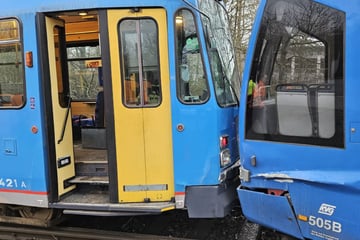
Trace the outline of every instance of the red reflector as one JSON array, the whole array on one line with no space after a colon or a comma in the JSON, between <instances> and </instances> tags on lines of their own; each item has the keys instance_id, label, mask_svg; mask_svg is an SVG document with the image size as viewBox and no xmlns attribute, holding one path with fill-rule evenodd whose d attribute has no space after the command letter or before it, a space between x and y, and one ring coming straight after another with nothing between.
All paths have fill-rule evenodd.
<instances>
[{"instance_id":1,"label":"red reflector","mask_svg":"<svg viewBox=\"0 0 360 240\"><path fill-rule=\"evenodd\" d=\"M228 143L228 136L223 136L221 137L220 138L220 147L223 148L227 147Z\"/></svg>"},{"instance_id":2,"label":"red reflector","mask_svg":"<svg viewBox=\"0 0 360 240\"><path fill-rule=\"evenodd\" d=\"M31 51L27 51L29 52L26 52L25 57L26 55L26 66L30 68L34 67L33 66L33 55Z\"/></svg>"},{"instance_id":3,"label":"red reflector","mask_svg":"<svg viewBox=\"0 0 360 240\"><path fill-rule=\"evenodd\" d=\"M268 194L278 196L282 196L285 192L286 191L274 189L268 189Z\"/></svg>"},{"instance_id":4,"label":"red reflector","mask_svg":"<svg viewBox=\"0 0 360 240\"><path fill-rule=\"evenodd\" d=\"M38 132L38 127L36 126L32 126L31 130L33 134L37 134Z\"/></svg>"}]
</instances>

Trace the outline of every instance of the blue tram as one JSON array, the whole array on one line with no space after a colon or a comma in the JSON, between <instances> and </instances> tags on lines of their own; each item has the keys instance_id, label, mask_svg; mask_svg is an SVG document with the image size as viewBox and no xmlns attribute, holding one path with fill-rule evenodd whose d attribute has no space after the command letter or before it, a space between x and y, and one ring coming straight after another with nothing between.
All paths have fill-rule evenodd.
<instances>
[{"instance_id":1,"label":"blue tram","mask_svg":"<svg viewBox=\"0 0 360 240\"><path fill-rule=\"evenodd\" d=\"M3 2L0 13L0 139L2 148L0 158L0 202L5 221L15 221L19 218L37 219L42 222L49 220L59 211L67 214L113 215L157 214L174 209L186 209L191 217L221 217L226 215L237 198L236 191L239 160L237 137L238 101L239 80L226 13L221 2L211 0L189 1L185 0L163 1L126 0L121 2L113 0L46 1L42 0L28 1Z\"/></svg>"},{"instance_id":2,"label":"blue tram","mask_svg":"<svg viewBox=\"0 0 360 240\"><path fill-rule=\"evenodd\" d=\"M239 129L241 166L240 172L241 184L238 193L244 213L250 220L302 239L359 239L359 210L356 206L360 197L359 172L360 166L358 158L359 150L359 110L357 106L359 65L357 59L360 53L357 42L359 38L360 6L359 1L311 0L265 0L260 3L251 38L243 77L249 83L242 86L242 100L248 102L240 108L240 125Z\"/></svg>"}]
</instances>

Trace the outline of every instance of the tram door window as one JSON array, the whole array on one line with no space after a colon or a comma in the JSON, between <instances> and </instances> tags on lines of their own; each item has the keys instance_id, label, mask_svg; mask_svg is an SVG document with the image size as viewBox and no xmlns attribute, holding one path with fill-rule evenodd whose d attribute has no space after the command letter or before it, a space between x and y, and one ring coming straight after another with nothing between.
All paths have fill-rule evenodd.
<instances>
[{"instance_id":1,"label":"tram door window","mask_svg":"<svg viewBox=\"0 0 360 240\"><path fill-rule=\"evenodd\" d=\"M127 19L120 22L121 48L123 63L123 78L124 100L125 105L131 107L156 106L160 104L161 100L159 65L158 46L158 31L156 23L153 19Z\"/></svg>"},{"instance_id":2,"label":"tram door window","mask_svg":"<svg viewBox=\"0 0 360 240\"><path fill-rule=\"evenodd\" d=\"M342 147L344 143L343 134L343 90L344 80L343 59L344 17L343 13L311 1L303 0L284 4L283 1L270 0L267 4L260 31L251 72L251 79L257 84L252 95L252 102L248 104L247 119L247 138L254 139L264 139L272 141L290 142ZM282 10L277 10L280 5Z\"/></svg>"},{"instance_id":3,"label":"tram door window","mask_svg":"<svg viewBox=\"0 0 360 240\"><path fill-rule=\"evenodd\" d=\"M0 108L21 107L24 103L24 65L22 44L21 39L19 22L14 19L4 19L0 21Z\"/></svg>"},{"instance_id":4,"label":"tram door window","mask_svg":"<svg viewBox=\"0 0 360 240\"><path fill-rule=\"evenodd\" d=\"M177 64L177 89L178 98L184 103L189 104L197 104L205 102L209 97L209 92L205 74L202 56L200 51L199 44L195 22L193 14L189 10L183 9L178 11L175 18L176 24L176 42Z\"/></svg>"},{"instance_id":5,"label":"tram door window","mask_svg":"<svg viewBox=\"0 0 360 240\"><path fill-rule=\"evenodd\" d=\"M69 87L67 75L67 69L64 69L66 57L63 54L65 47L65 41L64 37L65 35L64 30L65 32L64 27L54 26L53 30L54 40L55 60L57 85L57 89L58 93L59 103L62 108L67 108L69 105Z\"/></svg>"}]
</instances>

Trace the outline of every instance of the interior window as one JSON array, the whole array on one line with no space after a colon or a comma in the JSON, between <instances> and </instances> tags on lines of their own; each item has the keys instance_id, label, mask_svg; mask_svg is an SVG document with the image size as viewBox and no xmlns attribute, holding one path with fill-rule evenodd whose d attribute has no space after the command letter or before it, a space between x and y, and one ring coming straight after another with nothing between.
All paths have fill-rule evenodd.
<instances>
[{"instance_id":1,"label":"interior window","mask_svg":"<svg viewBox=\"0 0 360 240\"><path fill-rule=\"evenodd\" d=\"M306 0L296 1L270 0L267 4L258 39L248 89L247 120L247 138L299 143L324 145L342 147L343 143L343 87L344 83L343 62L344 13L335 10L314 2Z\"/></svg>"},{"instance_id":2,"label":"interior window","mask_svg":"<svg viewBox=\"0 0 360 240\"><path fill-rule=\"evenodd\" d=\"M161 97L159 56L158 35L158 28L156 23L153 19L143 18L138 19L126 19L121 22L119 26L120 30L121 47L122 73L123 79L122 83L123 87L124 104L129 107L152 107L160 105L161 101Z\"/></svg>"},{"instance_id":3,"label":"interior window","mask_svg":"<svg viewBox=\"0 0 360 240\"><path fill-rule=\"evenodd\" d=\"M193 14L189 10L183 9L177 12L175 17L176 29L176 40L177 74L177 94L180 101L186 104L198 104L207 101L209 97L209 93L208 86L204 70L202 55L201 56L197 31Z\"/></svg>"},{"instance_id":4,"label":"interior window","mask_svg":"<svg viewBox=\"0 0 360 240\"><path fill-rule=\"evenodd\" d=\"M79 101L95 101L97 95L99 91L103 84L101 77L101 64L100 47L97 45L93 46L84 46L68 47L67 52L69 75L70 89L70 93L72 100Z\"/></svg>"},{"instance_id":5,"label":"interior window","mask_svg":"<svg viewBox=\"0 0 360 240\"><path fill-rule=\"evenodd\" d=\"M17 108L23 106L24 102L24 86L25 88L24 79L23 50L21 40L19 22L14 19L4 19L0 21L0 108Z\"/></svg>"}]
</instances>

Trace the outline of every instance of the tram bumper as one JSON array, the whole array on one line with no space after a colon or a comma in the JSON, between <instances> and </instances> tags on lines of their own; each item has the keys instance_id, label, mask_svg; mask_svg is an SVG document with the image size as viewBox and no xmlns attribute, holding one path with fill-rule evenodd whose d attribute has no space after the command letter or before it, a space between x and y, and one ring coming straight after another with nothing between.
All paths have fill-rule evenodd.
<instances>
[{"instance_id":1,"label":"tram bumper","mask_svg":"<svg viewBox=\"0 0 360 240\"><path fill-rule=\"evenodd\" d=\"M246 206L246 208L242 208L242 211L246 218L254 222L259 224L288 234L303 240L303 237L300 231L296 216L295 216L289 201L286 196L282 196L267 194L260 192L250 190L239 187L237 191L241 206Z\"/></svg>"},{"instance_id":2,"label":"tram bumper","mask_svg":"<svg viewBox=\"0 0 360 240\"><path fill-rule=\"evenodd\" d=\"M240 185L239 174L239 167L238 162L226 170L222 172L219 178L220 184L215 185L193 186L187 186L186 189L185 207L187 208L188 214L190 218L220 218L224 217L230 213L234 206L239 204L236 192L236 188Z\"/></svg>"}]
</instances>

